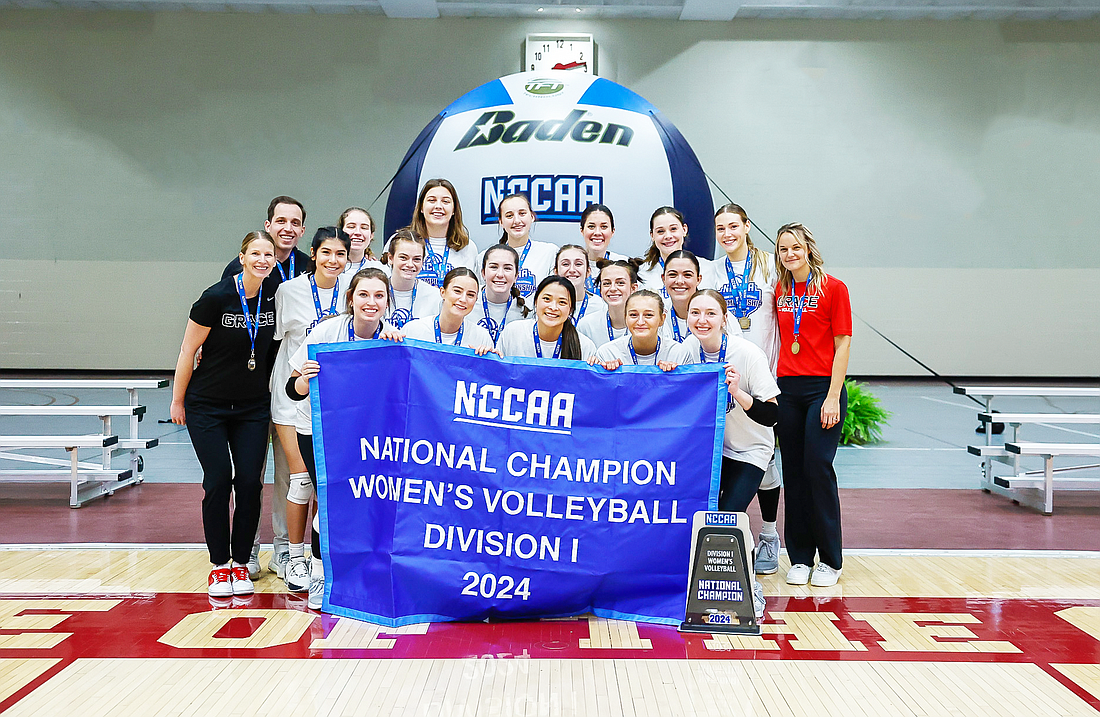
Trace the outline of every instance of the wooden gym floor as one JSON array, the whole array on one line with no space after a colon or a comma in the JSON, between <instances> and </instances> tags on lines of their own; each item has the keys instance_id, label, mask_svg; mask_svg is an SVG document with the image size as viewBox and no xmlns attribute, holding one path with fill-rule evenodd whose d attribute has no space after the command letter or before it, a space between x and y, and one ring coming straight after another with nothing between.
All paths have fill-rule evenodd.
<instances>
[{"instance_id":1,"label":"wooden gym floor","mask_svg":"<svg viewBox=\"0 0 1100 717\"><path fill-rule=\"evenodd\" d=\"M862 551L848 554L841 583L833 589L790 588L776 575L763 579L769 606L762 637L684 635L669 627L585 617L512 623L439 623L388 629L306 610L303 596L286 594L280 580L266 572L253 598L212 602L205 593L206 555L200 548L10 547L0 550L0 707L4 715L513 715L1096 715L1100 700L1100 556L1091 553Z\"/></svg>"},{"instance_id":2,"label":"wooden gym floor","mask_svg":"<svg viewBox=\"0 0 1100 717\"><path fill-rule=\"evenodd\" d=\"M874 386L894 417L884 443L872 449L846 449L838 456L847 555L840 584L833 589L792 588L781 581L786 569L762 580L768 600L763 636L750 638L681 634L669 627L593 618L497 623L440 623L388 629L307 610L304 595L288 595L279 579L265 572L252 599L211 602L205 592L207 564L198 509L201 493L191 447L174 426L159 427L167 444L148 454L147 483L76 510L66 508L64 485L5 486L0 501L0 714L8 715L260 715L264 717L328 715L701 715L762 716L883 715L1096 715L1100 708L1100 496L1058 494L1055 516L1043 516L976 490L977 468L962 446L973 441L976 410L940 386L916 383ZM269 509L265 506L264 540L270 540ZM150 407L150 417L166 414L166 404ZM84 395L41 400L94 401Z\"/></svg>"}]
</instances>

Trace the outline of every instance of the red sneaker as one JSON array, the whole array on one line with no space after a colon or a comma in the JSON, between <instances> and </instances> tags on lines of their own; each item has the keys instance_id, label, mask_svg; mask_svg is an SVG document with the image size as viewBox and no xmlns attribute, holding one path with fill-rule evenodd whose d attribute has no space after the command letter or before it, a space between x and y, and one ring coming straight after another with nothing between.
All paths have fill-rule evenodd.
<instances>
[{"instance_id":1,"label":"red sneaker","mask_svg":"<svg viewBox=\"0 0 1100 717\"><path fill-rule=\"evenodd\" d=\"M216 567L209 573L208 584L208 595L211 597L231 597L234 591L231 582L231 572L229 568L220 568Z\"/></svg>"},{"instance_id":2,"label":"red sneaker","mask_svg":"<svg viewBox=\"0 0 1100 717\"><path fill-rule=\"evenodd\" d=\"M254 586L249 576L248 566L244 565L237 565L230 568L231 580L231 589L230 594L235 595L250 595L254 593Z\"/></svg>"}]
</instances>

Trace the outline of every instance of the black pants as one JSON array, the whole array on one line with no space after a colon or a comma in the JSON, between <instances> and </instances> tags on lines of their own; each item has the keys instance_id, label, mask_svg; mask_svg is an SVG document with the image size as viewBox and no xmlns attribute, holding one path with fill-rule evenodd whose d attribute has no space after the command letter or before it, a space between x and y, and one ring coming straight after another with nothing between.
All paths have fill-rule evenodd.
<instances>
[{"instance_id":1,"label":"black pants","mask_svg":"<svg viewBox=\"0 0 1100 717\"><path fill-rule=\"evenodd\" d=\"M842 545L841 516L836 474L833 465L847 406L846 390L842 389L840 400L840 420L829 430L822 429L820 413L830 385L830 377L779 377L779 416L776 431L780 446L785 494L785 540L791 564L814 565L815 553L820 561L838 570L842 568Z\"/></svg>"},{"instance_id":2,"label":"black pants","mask_svg":"<svg viewBox=\"0 0 1100 717\"><path fill-rule=\"evenodd\" d=\"M315 494L319 501L319 495L317 483L317 478L315 458L313 446L312 435L305 435L297 432L297 437L300 454L305 464L314 488ZM318 532L312 528L311 522L311 553L313 557L321 559L321 548Z\"/></svg>"},{"instance_id":3,"label":"black pants","mask_svg":"<svg viewBox=\"0 0 1100 717\"><path fill-rule=\"evenodd\" d=\"M731 458L723 456L722 460L720 481L720 493L718 501L719 511L736 512L743 512L747 510L761 483L765 471L753 465Z\"/></svg>"},{"instance_id":4,"label":"black pants","mask_svg":"<svg viewBox=\"0 0 1100 717\"><path fill-rule=\"evenodd\" d=\"M213 401L188 395L184 402L188 432L203 472L204 496L202 502L203 528L211 562L217 566L233 560L244 565L249 561L259 522L264 464L267 449L270 403L270 396L238 403ZM231 493L235 503L231 530L229 509Z\"/></svg>"}]
</instances>

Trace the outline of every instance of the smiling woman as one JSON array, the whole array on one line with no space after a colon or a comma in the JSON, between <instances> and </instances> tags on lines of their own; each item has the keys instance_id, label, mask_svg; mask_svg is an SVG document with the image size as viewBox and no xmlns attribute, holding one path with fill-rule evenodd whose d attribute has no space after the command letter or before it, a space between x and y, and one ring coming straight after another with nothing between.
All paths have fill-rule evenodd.
<instances>
[{"instance_id":1,"label":"smiling woman","mask_svg":"<svg viewBox=\"0 0 1100 717\"><path fill-rule=\"evenodd\" d=\"M270 413L269 378L274 361L275 305L276 280L271 275L276 263L276 244L266 230L248 233L238 253L243 272L225 278L206 290L192 306L175 371L171 412L173 423L186 426L203 472L203 527L212 568L208 582L209 595L216 597L251 594L254 590L247 567L259 520L264 459L266 454ZM236 501L231 530L229 510L231 493ZM203 351L201 365L194 367L200 347Z\"/></svg>"},{"instance_id":2,"label":"smiling woman","mask_svg":"<svg viewBox=\"0 0 1100 717\"><path fill-rule=\"evenodd\" d=\"M471 316L479 296L479 285L475 274L464 266L450 270L445 277L441 291L442 301L439 314L432 319L426 318L415 319L404 326L404 333L406 337L424 341L473 349L479 356L490 352L497 353L491 335Z\"/></svg>"},{"instance_id":3,"label":"smiling woman","mask_svg":"<svg viewBox=\"0 0 1100 717\"><path fill-rule=\"evenodd\" d=\"M297 445L315 491L317 476L312 437L312 412L308 393L317 383L311 380L320 372L319 362L308 358L309 345L372 339L399 340L403 335L383 320L388 308L390 293L389 279L381 269L369 267L356 273L350 280L345 296L346 312L336 318L325 320L312 331L289 359L291 375L285 387L276 387L297 402L295 425ZM325 582L320 550L319 523L315 515L311 537L312 549L308 585L308 607L320 610Z\"/></svg>"},{"instance_id":4,"label":"smiling woman","mask_svg":"<svg viewBox=\"0 0 1100 717\"><path fill-rule=\"evenodd\" d=\"M308 332L323 320L344 311L343 285L351 278L345 272L352 243L350 237L335 226L318 228L311 243L308 273L280 284L275 296L276 314L275 339L281 342L272 375L271 385L277 387L285 386L291 372L289 359L304 342ZM289 482L286 499L286 521L289 545L289 558L283 574L290 591L303 591L308 588L309 572L304 556L303 542L308 514L308 508L313 492L306 468L297 445L295 426L296 407L285 391L277 390L272 393L271 406L272 420L288 464Z\"/></svg>"},{"instance_id":5,"label":"smiling woman","mask_svg":"<svg viewBox=\"0 0 1100 717\"><path fill-rule=\"evenodd\" d=\"M592 341L578 333L571 318L576 304L575 289L570 280L560 276L552 275L544 279L536 290L534 300L536 318L510 323L505 329L498 343L502 355L523 357L594 361L596 349Z\"/></svg>"},{"instance_id":6,"label":"smiling woman","mask_svg":"<svg viewBox=\"0 0 1100 717\"><path fill-rule=\"evenodd\" d=\"M792 567L786 576L789 584L829 587L836 584L842 568L841 516L836 474L833 463L846 411L847 396L844 388L852 331L852 318L848 289L842 281L826 274L812 233L802 224L794 223L780 227L775 251L778 274L776 306L781 347L778 362L779 410L777 427L786 491L785 536Z\"/></svg>"}]
</instances>

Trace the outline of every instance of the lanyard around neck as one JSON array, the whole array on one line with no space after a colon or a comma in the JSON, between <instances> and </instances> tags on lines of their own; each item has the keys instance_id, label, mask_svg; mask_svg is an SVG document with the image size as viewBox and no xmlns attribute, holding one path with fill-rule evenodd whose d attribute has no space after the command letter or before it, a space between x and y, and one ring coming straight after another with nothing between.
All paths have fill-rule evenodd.
<instances>
[{"instance_id":1,"label":"lanyard around neck","mask_svg":"<svg viewBox=\"0 0 1100 717\"><path fill-rule=\"evenodd\" d=\"M436 343L443 344L442 335L439 317L437 314L434 323L435 335ZM463 325L460 323L453 345L458 346L460 345L463 333Z\"/></svg>"},{"instance_id":2,"label":"lanyard around neck","mask_svg":"<svg viewBox=\"0 0 1100 717\"><path fill-rule=\"evenodd\" d=\"M634 365L638 365L638 357L634 347L632 338L628 340L628 346ZM654 363L656 364L659 355L661 340L658 335L655 350L653 354L654 358Z\"/></svg>"},{"instance_id":3,"label":"lanyard around neck","mask_svg":"<svg viewBox=\"0 0 1100 717\"><path fill-rule=\"evenodd\" d=\"M321 319L326 315L335 315L337 312L337 306L339 294L338 288L338 284L332 288L332 295L330 309L326 312L322 309L318 289L315 278L315 274L309 274L309 280L315 305L317 319Z\"/></svg>"},{"instance_id":4,"label":"lanyard around neck","mask_svg":"<svg viewBox=\"0 0 1100 717\"><path fill-rule=\"evenodd\" d=\"M543 358L541 343L542 343L538 332L538 325L536 321L533 327L533 335L535 351L538 358ZM559 334L553 355L553 359L558 359L560 356L562 348L562 334Z\"/></svg>"},{"instance_id":5,"label":"lanyard around neck","mask_svg":"<svg viewBox=\"0 0 1100 717\"><path fill-rule=\"evenodd\" d=\"M278 270L282 280L285 281L296 276L295 271L295 250L292 248L289 258L289 278L282 266L282 264L277 262L276 267Z\"/></svg>"}]
</instances>

